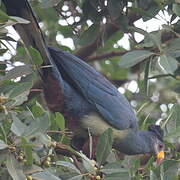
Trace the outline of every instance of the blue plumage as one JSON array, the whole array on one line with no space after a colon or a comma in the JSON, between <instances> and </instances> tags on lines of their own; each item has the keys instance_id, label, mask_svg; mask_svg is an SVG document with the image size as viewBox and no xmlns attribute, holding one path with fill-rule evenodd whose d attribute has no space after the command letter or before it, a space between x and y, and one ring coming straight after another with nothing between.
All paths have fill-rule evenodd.
<instances>
[{"instance_id":1,"label":"blue plumage","mask_svg":"<svg viewBox=\"0 0 180 180\"><path fill-rule=\"evenodd\" d=\"M52 66L51 70L44 71L45 78L50 79L49 83L45 82L44 92L49 108L53 111L60 111L65 117L67 126L76 133L72 140L72 146L79 150L86 146L88 136L87 129L89 128L92 134L97 137L108 128L113 128L114 147L128 155L146 153L157 153L163 149L161 130L158 126L151 127L146 131L142 131L138 129L137 119L134 112L126 98L118 91L116 87L92 67L81 60L77 57L67 52L64 52L55 48L49 47L48 49L52 58Z\"/></svg>"},{"instance_id":2,"label":"blue plumage","mask_svg":"<svg viewBox=\"0 0 180 180\"><path fill-rule=\"evenodd\" d=\"M137 119L129 103L124 96L120 94L116 87L113 85L104 77L92 67L81 60L75 56L69 53L61 51L57 49L49 47L50 53L58 69L67 83L71 84L76 91L76 93L81 95L87 101L86 105L89 104L93 107L91 109L97 108L96 110L104 119L106 121L114 127L121 130L129 128L137 128ZM74 101L74 107L76 102Z\"/></svg>"}]
</instances>

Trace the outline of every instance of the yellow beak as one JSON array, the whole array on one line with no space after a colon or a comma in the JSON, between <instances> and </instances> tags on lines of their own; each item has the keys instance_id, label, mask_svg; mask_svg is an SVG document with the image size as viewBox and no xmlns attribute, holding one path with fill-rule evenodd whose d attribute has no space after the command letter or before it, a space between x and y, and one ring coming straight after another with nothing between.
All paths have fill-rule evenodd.
<instances>
[{"instance_id":1,"label":"yellow beak","mask_svg":"<svg viewBox=\"0 0 180 180\"><path fill-rule=\"evenodd\" d=\"M160 164L163 160L165 156L165 155L164 151L160 151L157 155L157 161L156 159L157 164Z\"/></svg>"}]
</instances>

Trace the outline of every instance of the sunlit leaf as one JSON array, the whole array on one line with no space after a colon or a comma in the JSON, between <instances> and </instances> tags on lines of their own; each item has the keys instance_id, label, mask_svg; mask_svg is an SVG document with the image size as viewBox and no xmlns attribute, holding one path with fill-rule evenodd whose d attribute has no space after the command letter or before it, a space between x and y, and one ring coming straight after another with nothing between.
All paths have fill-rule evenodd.
<instances>
[{"instance_id":1,"label":"sunlit leaf","mask_svg":"<svg viewBox=\"0 0 180 180\"><path fill-rule=\"evenodd\" d=\"M23 18L14 16L10 16L10 19L14 21L15 23L22 24L27 24L31 22Z\"/></svg>"},{"instance_id":2,"label":"sunlit leaf","mask_svg":"<svg viewBox=\"0 0 180 180\"><path fill-rule=\"evenodd\" d=\"M62 113L61 115L58 111L56 114L55 112L55 121L58 126L61 130L64 130L65 128L65 121L63 115L62 117Z\"/></svg>"},{"instance_id":3,"label":"sunlit leaf","mask_svg":"<svg viewBox=\"0 0 180 180\"><path fill-rule=\"evenodd\" d=\"M9 16L1 10L0 11L0 23L4 23L8 21L7 20L9 19Z\"/></svg>"},{"instance_id":4,"label":"sunlit leaf","mask_svg":"<svg viewBox=\"0 0 180 180\"><path fill-rule=\"evenodd\" d=\"M163 70L167 72L168 73L173 74L176 69L177 69L178 65L177 61L172 57L170 56L162 55L161 57L160 55L159 63Z\"/></svg>"},{"instance_id":5,"label":"sunlit leaf","mask_svg":"<svg viewBox=\"0 0 180 180\"><path fill-rule=\"evenodd\" d=\"M30 46L28 49L34 63L34 64L39 65L41 65L43 62L43 60L39 52L39 51L34 48Z\"/></svg>"},{"instance_id":6,"label":"sunlit leaf","mask_svg":"<svg viewBox=\"0 0 180 180\"><path fill-rule=\"evenodd\" d=\"M32 107L32 112L35 117L37 117L42 116L45 111L42 107L38 102L35 103L37 104Z\"/></svg>"},{"instance_id":7,"label":"sunlit leaf","mask_svg":"<svg viewBox=\"0 0 180 180\"><path fill-rule=\"evenodd\" d=\"M4 142L5 141L0 140L0 150L5 149L9 146Z\"/></svg>"}]
</instances>

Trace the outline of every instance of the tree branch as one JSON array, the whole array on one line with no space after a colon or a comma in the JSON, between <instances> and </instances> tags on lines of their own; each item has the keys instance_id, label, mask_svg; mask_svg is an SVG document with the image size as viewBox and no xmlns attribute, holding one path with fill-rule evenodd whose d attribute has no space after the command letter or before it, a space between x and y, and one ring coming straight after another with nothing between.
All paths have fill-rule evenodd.
<instances>
[{"instance_id":1,"label":"tree branch","mask_svg":"<svg viewBox=\"0 0 180 180\"><path fill-rule=\"evenodd\" d=\"M88 62L96 60L101 60L114 57L116 56L120 56L127 52L128 51L124 50L122 51L114 51L106 53L100 55L90 56L86 58L87 63Z\"/></svg>"}]
</instances>

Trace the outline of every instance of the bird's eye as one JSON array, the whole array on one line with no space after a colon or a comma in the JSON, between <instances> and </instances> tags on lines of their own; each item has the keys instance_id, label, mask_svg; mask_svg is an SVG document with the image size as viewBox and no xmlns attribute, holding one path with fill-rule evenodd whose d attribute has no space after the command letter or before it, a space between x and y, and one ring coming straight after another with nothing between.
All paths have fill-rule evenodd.
<instances>
[{"instance_id":1,"label":"bird's eye","mask_svg":"<svg viewBox=\"0 0 180 180\"><path fill-rule=\"evenodd\" d=\"M159 149L162 149L163 148L163 144L159 144Z\"/></svg>"}]
</instances>

